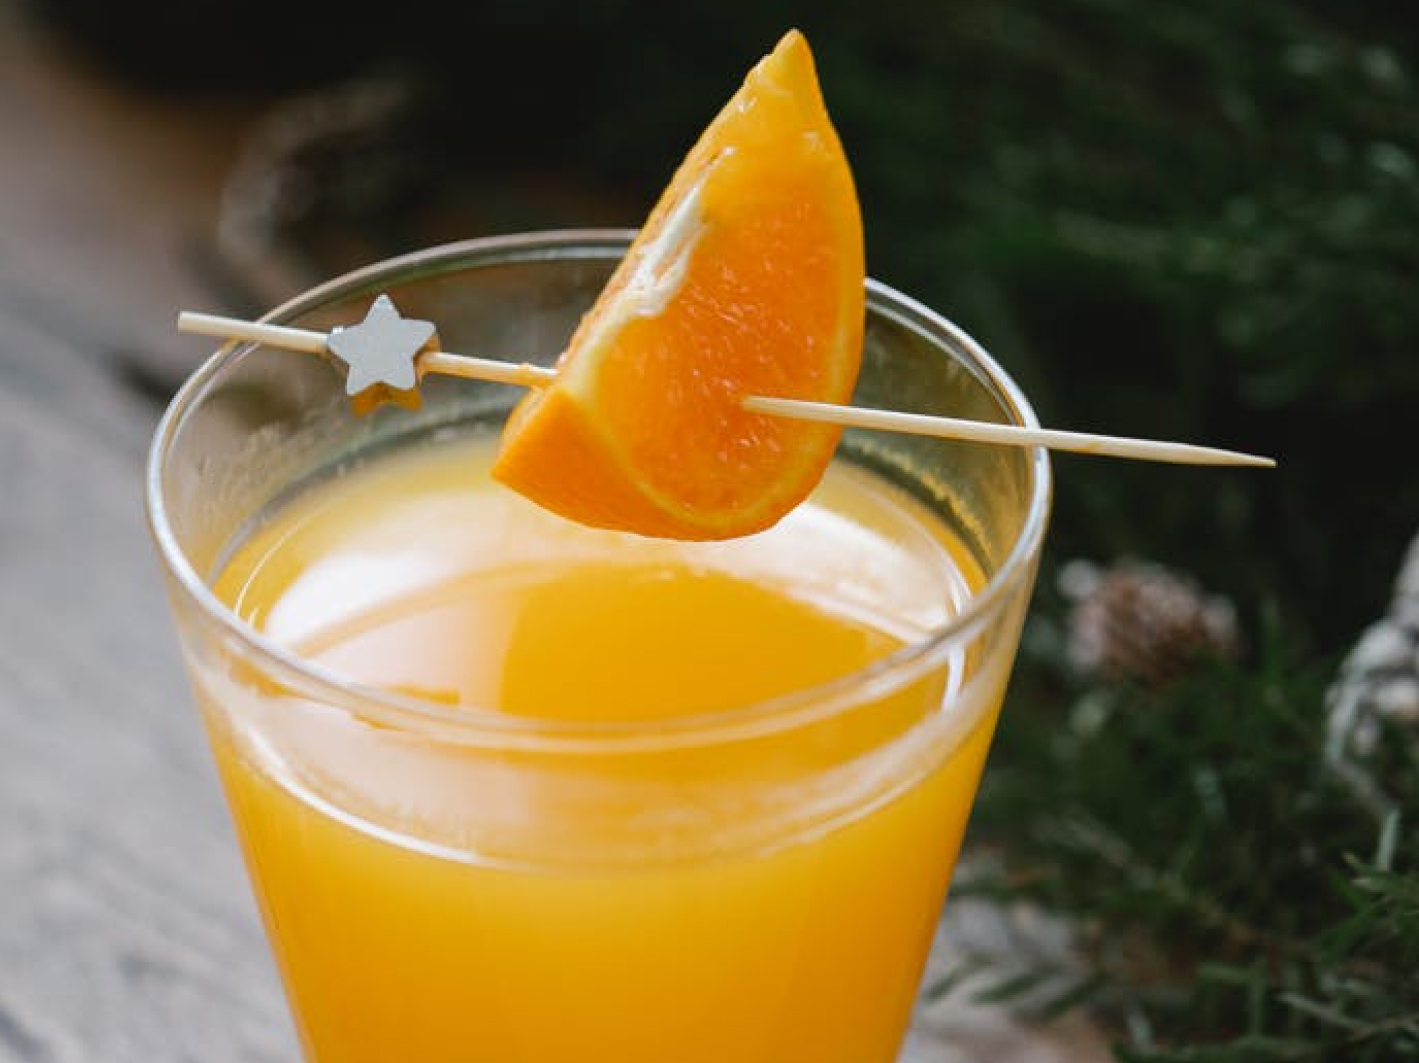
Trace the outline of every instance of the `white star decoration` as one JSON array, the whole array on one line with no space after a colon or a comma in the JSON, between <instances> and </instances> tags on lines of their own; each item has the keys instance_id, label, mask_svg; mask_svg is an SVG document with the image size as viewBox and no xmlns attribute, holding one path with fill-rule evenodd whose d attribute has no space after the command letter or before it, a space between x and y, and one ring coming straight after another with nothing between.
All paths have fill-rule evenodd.
<instances>
[{"instance_id":1,"label":"white star decoration","mask_svg":"<svg viewBox=\"0 0 1419 1063\"><path fill-rule=\"evenodd\" d=\"M374 300L363 322L354 326L338 327L331 331L326 342L329 352L347 367L346 392L352 398L381 385L399 392L413 391L419 383L415 357L434 340L436 329L432 322L402 317L390 298L383 293Z\"/></svg>"}]
</instances>

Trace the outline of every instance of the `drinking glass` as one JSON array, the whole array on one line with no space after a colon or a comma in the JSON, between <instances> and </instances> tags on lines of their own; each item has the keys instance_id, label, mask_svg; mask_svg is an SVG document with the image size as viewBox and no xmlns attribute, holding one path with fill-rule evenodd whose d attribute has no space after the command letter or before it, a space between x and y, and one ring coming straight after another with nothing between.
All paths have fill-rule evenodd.
<instances>
[{"instance_id":1,"label":"drinking glass","mask_svg":"<svg viewBox=\"0 0 1419 1063\"><path fill-rule=\"evenodd\" d=\"M305 1055L313 1063L515 1063L887 1063L898 1054L1015 655L1047 521L1051 478L1045 451L854 431L845 432L837 459L887 483L951 534L976 576L968 597L869 667L756 703L639 721L519 716L361 684L299 655L242 620L213 594L213 580L240 545L278 514L368 466L466 432L496 432L518 395L503 385L426 378L421 409L353 415L336 372L319 358L234 342L217 351L179 391L156 432L147 473L147 508L181 647ZM320 330L361 320L373 297L386 292L406 316L435 321L445 350L550 365L624 253L629 232L568 231L466 241L395 258L326 283L271 312L266 321ZM871 280L857 404L1035 425L1021 391L975 342L939 314ZM816 565L808 532L789 531L793 565ZM934 576L919 586L923 616L934 616ZM534 647L555 670L561 646ZM903 541L930 531L896 529Z\"/></svg>"}]
</instances>

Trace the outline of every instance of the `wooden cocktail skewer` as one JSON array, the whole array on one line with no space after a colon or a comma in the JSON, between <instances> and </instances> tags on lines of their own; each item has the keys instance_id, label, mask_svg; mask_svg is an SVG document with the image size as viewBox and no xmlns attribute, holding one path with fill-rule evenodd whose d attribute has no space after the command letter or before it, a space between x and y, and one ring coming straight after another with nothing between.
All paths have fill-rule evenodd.
<instances>
[{"instance_id":1,"label":"wooden cocktail skewer","mask_svg":"<svg viewBox=\"0 0 1419 1063\"><path fill-rule=\"evenodd\" d=\"M1029 427L784 398L749 396L742 401L748 411L767 415L817 421L849 427L1007 445L1043 447L1087 454L1180 464L1275 467L1273 458L1190 444ZM382 326L426 325L426 332L413 331L413 349L394 354L408 362L408 373L392 387L415 387L419 375L430 373L526 387L544 387L556 380L555 368L460 355L420 347L433 333L432 325L401 318L387 297L379 296L364 324L327 333L189 311L179 313L178 331L212 337L253 342L287 350L340 357L355 368L342 349L341 334L365 328L382 341L386 336L376 331ZM350 387L352 395L358 392L352 373Z\"/></svg>"}]
</instances>

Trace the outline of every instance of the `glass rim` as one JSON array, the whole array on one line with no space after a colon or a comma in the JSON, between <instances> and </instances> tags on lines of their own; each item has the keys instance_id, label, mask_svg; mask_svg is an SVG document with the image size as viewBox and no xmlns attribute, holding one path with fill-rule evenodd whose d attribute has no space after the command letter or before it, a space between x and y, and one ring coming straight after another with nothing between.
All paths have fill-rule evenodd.
<instances>
[{"instance_id":1,"label":"glass rim","mask_svg":"<svg viewBox=\"0 0 1419 1063\"><path fill-rule=\"evenodd\" d=\"M145 468L145 510L149 531L166 572L205 623L289 690L363 717L407 729L411 723L448 741L499 748L568 752L629 752L740 740L805 725L871 699L875 690L908 682L932 668L951 647L1000 615L1018 586L1029 577L1047 526L1052 482L1048 450L1028 446L1032 488L1023 524L1003 562L951 620L879 659L843 675L770 698L716 710L650 721L619 719L586 722L517 716L482 707L456 706L359 683L304 658L260 632L222 603L190 562L170 521L163 493L163 473L179 429L223 372L262 344L233 340L219 346L178 388L154 430ZM332 278L267 311L258 320L277 325L366 288L373 282L416 268L468 268L505 263L593 258L624 252L636 230L599 228L545 230L454 241L387 258ZM866 278L867 309L925 332L935 345L962 352L1018 425L1039 427L1036 415L1018 385L970 335L938 312L879 281Z\"/></svg>"}]
</instances>

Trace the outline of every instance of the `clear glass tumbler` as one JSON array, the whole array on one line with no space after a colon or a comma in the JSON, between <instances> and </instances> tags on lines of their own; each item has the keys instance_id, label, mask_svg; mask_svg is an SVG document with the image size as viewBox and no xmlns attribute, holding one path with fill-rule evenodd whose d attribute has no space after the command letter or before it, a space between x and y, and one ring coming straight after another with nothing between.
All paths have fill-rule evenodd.
<instances>
[{"instance_id":1,"label":"clear glass tumbler","mask_svg":"<svg viewBox=\"0 0 1419 1063\"><path fill-rule=\"evenodd\" d=\"M927 518L917 527L867 528L882 541L928 543L912 557L914 599L864 603L878 612L916 609L911 636L881 660L823 683L719 711L633 720L524 716L363 684L300 655L243 620L214 594L213 581L243 541L325 487L388 459L470 433L496 433L517 396L509 387L427 378L422 409L352 416L336 373L319 359L235 342L222 348L182 387L156 433L148 469L147 508L188 668L306 1056L314 1063L515 1063L887 1063L898 1054L1017 648L1046 526L1051 479L1044 451L848 431L837 460L889 485ZM404 256L334 280L271 312L268 321L321 330L361 319L374 295L387 292L406 315L436 322L446 350L550 364L624 252L630 234L589 230L474 240ZM872 281L857 403L1034 425L1020 390L972 340L938 314ZM973 584L951 610L936 610L952 581L932 527L948 532ZM817 565L811 530L790 524L780 534L789 565ZM833 577L870 596L877 577L869 563ZM556 670L558 645L534 646ZM627 540L626 551L662 549Z\"/></svg>"}]
</instances>

